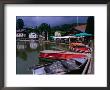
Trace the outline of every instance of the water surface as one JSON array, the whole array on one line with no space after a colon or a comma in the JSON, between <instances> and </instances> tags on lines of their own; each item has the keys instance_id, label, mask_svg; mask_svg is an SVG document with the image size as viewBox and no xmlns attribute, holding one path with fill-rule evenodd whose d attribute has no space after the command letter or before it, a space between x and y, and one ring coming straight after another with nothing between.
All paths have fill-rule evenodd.
<instances>
[{"instance_id":1,"label":"water surface","mask_svg":"<svg viewBox=\"0 0 110 90\"><path fill-rule=\"evenodd\" d=\"M38 57L40 52L40 51L45 50L68 50L68 46L65 44L60 45L56 45L55 43L44 42L40 44L36 41L17 41L16 44L16 73L19 74L32 74L32 72L29 68L35 65L37 65L42 63L44 63L40 61Z\"/></svg>"}]
</instances>

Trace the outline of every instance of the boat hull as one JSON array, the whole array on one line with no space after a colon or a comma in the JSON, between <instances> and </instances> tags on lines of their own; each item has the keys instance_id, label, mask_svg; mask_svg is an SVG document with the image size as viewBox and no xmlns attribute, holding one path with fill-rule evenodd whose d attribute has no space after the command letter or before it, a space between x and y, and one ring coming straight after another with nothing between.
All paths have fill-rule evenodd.
<instances>
[{"instance_id":1,"label":"boat hull","mask_svg":"<svg viewBox=\"0 0 110 90\"><path fill-rule=\"evenodd\" d=\"M78 67L73 69L74 70L70 70L69 68L65 68L67 69L66 71L62 71L58 73L53 73L56 74L82 74L82 73L84 69L86 64L87 64L88 60L86 59L82 59L81 61L77 60L77 62L81 63L80 64L76 63L77 65L75 67ZM49 74L45 68L53 64L54 63L50 63L42 66L36 67L35 67L32 69L33 73L33 74L42 75L48 75ZM60 61L63 62L69 62L67 61ZM70 66L71 64L74 66L74 64L72 64L72 63L72 61L70 65L69 63ZM61 64L65 67L64 64L64 63ZM56 65L58 65L57 63ZM49 69L48 67L47 69ZM53 69L55 69L54 67ZM76 60L75 59L75 61L76 61ZM57 61L56 60L56 62L57 62ZM59 61L58 60L58 62L59 62ZM83 62L82 63L82 61L83 61ZM57 69L58 69L58 68L57 67Z\"/></svg>"},{"instance_id":2,"label":"boat hull","mask_svg":"<svg viewBox=\"0 0 110 90\"><path fill-rule=\"evenodd\" d=\"M51 60L66 60L74 58L86 58L87 56L83 54L74 54L60 53L51 53L45 54L47 53L41 53L39 56L39 58L44 58L48 60L50 59Z\"/></svg>"}]
</instances>

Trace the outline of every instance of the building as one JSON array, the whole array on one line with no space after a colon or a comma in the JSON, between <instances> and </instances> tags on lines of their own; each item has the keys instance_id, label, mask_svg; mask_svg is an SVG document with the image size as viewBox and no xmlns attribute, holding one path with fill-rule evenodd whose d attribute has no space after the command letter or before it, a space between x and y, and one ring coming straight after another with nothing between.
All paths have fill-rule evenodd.
<instances>
[{"instance_id":1,"label":"building","mask_svg":"<svg viewBox=\"0 0 110 90\"><path fill-rule=\"evenodd\" d=\"M86 28L87 25L85 24L81 24L83 25L78 25L74 27L74 28L83 32L85 32Z\"/></svg>"},{"instance_id":2,"label":"building","mask_svg":"<svg viewBox=\"0 0 110 90\"><path fill-rule=\"evenodd\" d=\"M30 33L29 34L29 39L38 39L38 35L36 33L32 32Z\"/></svg>"},{"instance_id":3,"label":"building","mask_svg":"<svg viewBox=\"0 0 110 90\"><path fill-rule=\"evenodd\" d=\"M86 28L87 25L85 24L80 24L82 25L73 26L70 30L69 34L76 34L80 33L85 32Z\"/></svg>"},{"instance_id":4,"label":"building","mask_svg":"<svg viewBox=\"0 0 110 90\"><path fill-rule=\"evenodd\" d=\"M57 31L55 33L56 38L57 37L61 37L61 33Z\"/></svg>"},{"instance_id":5,"label":"building","mask_svg":"<svg viewBox=\"0 0 110 90\"><path fill-rule=\"evenodd\" d=\"M28 38L28 34L25 29L20 29L22 30L16 30L16 39L18 40L21 39L19 40L24 39Z\"/></svg>"},{"instance_id":6,"label":"building","mask_svg":"<svg viewBox=\"0 0 110 90\"><path fill-rule=\"evenodd\" d=\"M16 33L16 37L19 38L25 38L26 36L26 34L21 32L22 33Z\"/></svg>"}]
</instances>

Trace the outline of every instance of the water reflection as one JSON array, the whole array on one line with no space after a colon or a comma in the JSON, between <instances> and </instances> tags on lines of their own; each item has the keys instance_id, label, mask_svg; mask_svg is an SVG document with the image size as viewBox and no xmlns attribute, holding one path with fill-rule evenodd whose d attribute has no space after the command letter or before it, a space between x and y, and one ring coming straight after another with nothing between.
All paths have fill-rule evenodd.
<instances>
[{"instance_id":1,"label":"water reflection","mask_svg":"<svg viewBox=\"0 0 110 90\"><path fill-rule=\"evenodd\" d=\"M33 49L37 49L38 45L38 43L34 41L31 41L30 44L30 48Z\"/></svg>"},{"instance_id":2,"label":"water reflection","mask_svg":"<svg viewBox=\"0 0 110 90\"><path fill-rule=\"evenodd\" d=\"M30 41L17 41L16 44L16 68L17 70L16 69L17 72L15 73L20 74L32 74L32 71L28 70L28 68L34 65L37 65L43 63L45 62L40 61L38 57L40 52L40 51L45 50L59 50L63 49L66 50L68 46L66 45L56 45L55 43L43 42L39 44L40 43L36 41L32 41L32 40Z\"/></svg>"},{"instance_id":3,"label":"water reflection","mask_svg":"<svg viewBox=\"0 0 110 90\"><path fill-rule=\"evenodd\" d=\"M27 46L26 42L22 42L24 41L20 42L17 42L17 46L16 44L17 48L18 49L26 49L27 47Z\"/></svg>"},{"instance_id":4,"label":"water reflection","mask_svg":"<svg viewBox=\"0 0 110 90\"><path fill-rule=\"evenodd\" d=\"M38 48L39 46L38 42L34 41L17 41L16 44L16 73L19 74L29 74L33 73L29 70L28 69L29 67L39 63L38 55L40 50L40 48Z\"/></svg>"}]
</instances>

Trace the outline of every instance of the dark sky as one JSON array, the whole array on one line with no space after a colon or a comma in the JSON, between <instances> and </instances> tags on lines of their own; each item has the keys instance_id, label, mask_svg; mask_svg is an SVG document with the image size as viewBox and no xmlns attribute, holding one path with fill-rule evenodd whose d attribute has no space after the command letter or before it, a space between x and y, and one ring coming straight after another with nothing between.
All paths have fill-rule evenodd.
<instances>
[{"instance_id":1,"label":"dark sky","mask_svg":"<svg viewBox=\"0 0 110 90\"><path fill-rule=\"evenodd\" d=\"M77 21L77 16L18 16L15 18L19 19L23 19L24 23L26 27L31 27L29 26L35 27L37 25L38 26L42 23L46 23L51 25L49 26L55 26L65 24L69 24L76 23ZM78 16L78 22L80 23L86 23L87 21L88 16Z\"/></svg>"}]
</instances>

